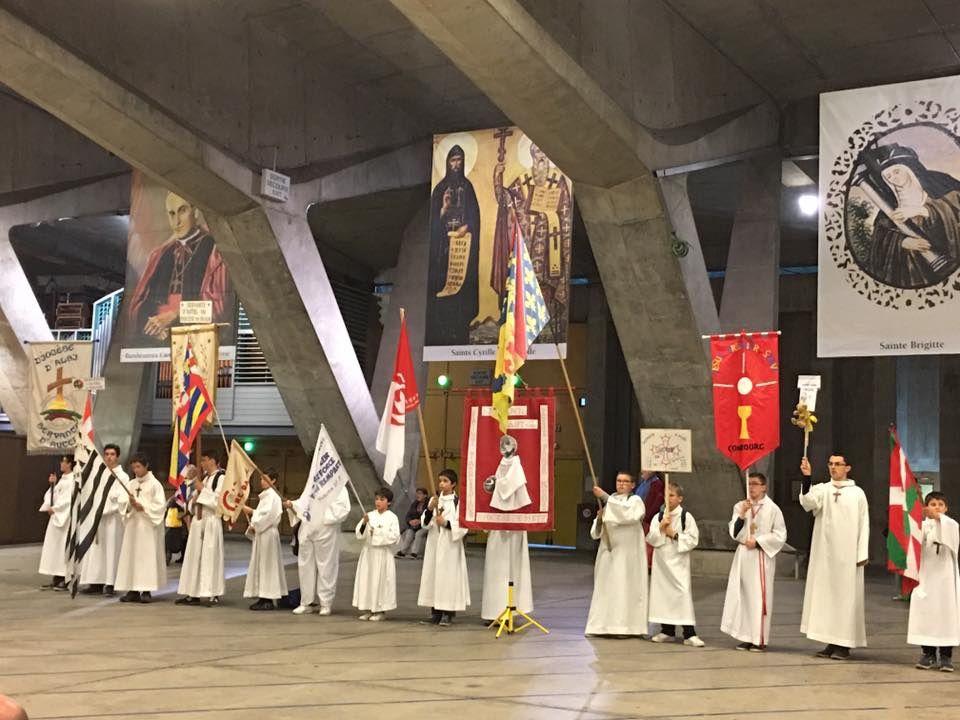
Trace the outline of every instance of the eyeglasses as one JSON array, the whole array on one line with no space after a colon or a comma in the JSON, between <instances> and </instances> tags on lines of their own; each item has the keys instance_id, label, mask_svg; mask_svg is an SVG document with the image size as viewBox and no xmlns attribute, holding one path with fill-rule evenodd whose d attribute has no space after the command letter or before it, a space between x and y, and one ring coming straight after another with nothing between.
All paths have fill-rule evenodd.
<instances>
[{"instance_id":1,"label":"eyeglasses","mask_svg":"<svg viewBox=\"0 0 960 720\"><path fill-rule=\"evenodd\" d=\"M833 466L838 467L842 467L847 466L847 463L843 462L828 462L827 465L833 467Z\"/></svg>"}]
</instances>

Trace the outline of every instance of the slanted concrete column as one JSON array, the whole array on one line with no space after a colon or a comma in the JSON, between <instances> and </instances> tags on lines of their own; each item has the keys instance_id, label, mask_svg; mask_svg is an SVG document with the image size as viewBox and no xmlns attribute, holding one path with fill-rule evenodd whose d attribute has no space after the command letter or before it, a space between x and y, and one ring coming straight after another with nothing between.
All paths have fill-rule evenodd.
<instances>
[{"instance_id":1,"label":"slanted concrete column","mask_svg":"<svg viewBox=\"0 0 960 720\"><path fill-rule=\"evenodd\" d=\"M382 414L393 373L400 327L399 308L405 309L409 343L414 366L417 371L416 380L422 403L426 401L427 364L422 361L426 322L426 296L429 243L429 203L425 202L404 230L397 265L393 272L394 280L384 320L384 324L372 384L372 393L377 410ZM399 478L394 486L395 493L404 495L396 507L402 507L414 497L421 447L419 424L412 413L405 420L405 455ZM434 467L435 472L442 468Z\"/></svg>"},{"instance_id":2,"label":"slanted concrete column","mask_svg":"<svg viewBox=\"0 0 960 720\"><path fill-rule=\"evenodd\" d=\"M219 246L305 450L311 453L322 422L326 425L356 485L368 494L379 485L372 457L377 421L373 405L307 221L304 192L294 193L285 206L266 206L249 194L259 183L252 172L137 95L80 59L65 47L5 11L0 11L0 81L146 174L201 207L212 224Z\"/></svg>"},{"instance_id":3,"label":"slanted concrete column","mask_svg":"<svg viewBox=\"0 0 960 720\"><path fill-rule=\"evenodd\" d=\"M781 184L782 162L778 150L772 150L743 161L740 197L734 220L719 315L721 331L725 332L774 330L779 328L779 277Z\"/></svg>"}]
</instances>

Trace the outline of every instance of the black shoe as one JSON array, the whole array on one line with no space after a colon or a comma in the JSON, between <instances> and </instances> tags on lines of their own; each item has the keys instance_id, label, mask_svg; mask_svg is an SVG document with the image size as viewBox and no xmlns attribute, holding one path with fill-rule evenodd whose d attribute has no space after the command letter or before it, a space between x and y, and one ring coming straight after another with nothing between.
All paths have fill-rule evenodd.
<instances>
[{"instance_id":1,"label":"black shoe","mask_svg":"<svg viewBox=\"0 0 960 720\"><path fill-rule=\"evenodd\" d=\"M152 603L152 596L149 591L145 591L140 594L139 602L143 604L148 604Z\"/></svg>"},{"instance_id":2,"label":"black shoe","mask_svg":"<svg viewBox=\"0 0 960 720\"><path fill-rule=\"evenodd\" d=\"M114 586L112 585L106 585L103 592L104 596L108 597L112 597L115 595Z\"/></svg>"},{"instance_id":3,"label":"black shoe","mask_svg":"<svg viewBox=\"0 0 960 720\"><path fill-rule=\"evenodd\" d=\"M273 601L268 599L258 599L258 601L252 604L249 609L255 611L270 611L276 609Z\"/></svg>"},{"instance_id":4,"label":"black shoe","mask_svg":"<svg viewBox=\"0 0 960 720\"><path fill-rule=\"evenodd\" d=\"M198 601L201 605L208 608L218 606L219 604L219 598L215 597L211 597L204 601Z\"/></svg>"},{"instance_id":5,"label":"black shoe","mask_svg":"<svg viewBox=\"0 0 960 720\"><path fill-rule=\"evenodd\" d=\"M418 559L418 554L416 553L411 553L409 556L410 558L415 560Z\"/></svg>"},{"instance_id":6,"label":"black shoe","mask_svg":"<svg viewBox=\"0 0 960 720\"><path fill-rule=\"evenodd\" d=\"M954 672L954 666L952 662L952 658L945 658L941 657L940 662L940 666L939 668L941 672Z\"/></svg>"},{"instance_id":7,"label":"black shoe","mask_svg":"<svg viewBox=\"0 0 960 720\"><path fill-rule=\"evenodd\" d=\"M120 602L126 603L133 602L138 602L140 598L139 593L133 591L129 591L120 598Z\"/></svg>"},{"instance_id":8,"label":"black shoe","mask_svg":"<svg viewBox=\"0 0 960 720\"><path fill-rule=\"evenodd\" d=\"M742 651L749 651L753 648L753 644L748 642L744 642L737 645L735 650Z\"/></svg>"},{"instance_id":9,"label":"black shoe","mask_svg":"<svg viewBox=\"0 0 960 720\"><path fill-rule=\"evenodd\" d=\"M91 584L78 591L82 594L90 595L95 594L102 594L105 587L101 584Z\"/></svg>"},{"instance_id":10,"label":"black shoe","mask_svg":"<svg viewBox=\"0 0 960 720\"><path fill-rule=\"evenodd\" d=\"M398 558L403 558L405 557L405 553L399 551L395 553L395 557Z\"/></svg>"},{"instance_id":11,"label":"black shoe","mask_svg":"<svg viewBox=\"0 0 960 720\"><path fill-rule=\"evenodd\" d=\"M938 668L936 656L924 654L915 665L916 669L926 670Z\"/></svg>"},{"instance_id":12,"label":"black shoe","mask_svg":"<svg viewBox=\"0 0 960 720\"><path fill-rule=\"evenodd\" d=\"M850 659L850 649L845 647L836 646L833 652L830 656L830 659L836 660L840 660L844 661Z\"/></svg>"},{"instance_id":13,"label":"black shoe","mask_svg":"<svg viewBox=\"0 0 960 720\"><path fill-rule=\"evenodd\" d=\"M422 625L437 625L441 622L443 614L439 611L432 609L430 618L421 620L420 623Z\"/></svg>"},{"instance_id":14,"label":"black shoe","mask_svg":"<svg viewBox=\"0 0 960 720\"><path fill-rule=\"evenodd\" d=\"M814 655L820 658L829 659L837 648L838 647L829 643L824 649Z\"/></svg>"},{"instance_id":15,"label":"black shoe","mask_svg":"<svg viewBox=\"0 0 960 720\"><path fill-rule=\"evenodd\" d=\"M175 602L175 605L189 605L196 604L201 602L197 599L188 596L177 599Z\"/></svg>"},{"instance_id":16,"label":"black shoe","mask_svg":"<svg viewBox=\"0 0 960 720\"><path fill-rule=\"evenodd\" d=\"M442 613L441 618L438 624L442 627L449 627L452 623L452 618L450 613Z\"/></svg>"}]
</instances>

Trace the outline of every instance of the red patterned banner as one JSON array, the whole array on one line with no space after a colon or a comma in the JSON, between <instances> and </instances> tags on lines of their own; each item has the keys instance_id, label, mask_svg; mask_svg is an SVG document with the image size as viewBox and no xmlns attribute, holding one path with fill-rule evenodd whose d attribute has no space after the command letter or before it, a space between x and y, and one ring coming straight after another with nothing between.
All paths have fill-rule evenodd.
<instances>
[{"instance_id":1,"label":"red patterned banner","mask_svg":"<svg viewBox=\"0 0 960 720\"><path fill-rule=\"evenodd\" d=\"M744 470L779 446L779 376L778 335L774 333L742 333L738 335L724 335L711 337L710 344L716 442L718 449Z\"/></svg>"}]
</instances>

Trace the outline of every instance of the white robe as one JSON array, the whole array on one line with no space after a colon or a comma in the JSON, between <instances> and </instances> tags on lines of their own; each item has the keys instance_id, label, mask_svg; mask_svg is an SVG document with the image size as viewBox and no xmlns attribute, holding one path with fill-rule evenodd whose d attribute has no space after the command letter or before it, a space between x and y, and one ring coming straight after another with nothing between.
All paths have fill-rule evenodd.
<instances>
[{"instance_id":1,"label":"white robe","mask_svg":"<svg viewBox=\"0 0 960 720\"><path fill-rule=\"evenodd\" d=\"M647 541L654 549L649 602L649 622L673 625L695 626L695 617L692 593L690 562L690 552L697 547L699 540L698 528L694 517L688 512L685 519L685 530L681 525L682 505L671 512L672 527L678 534L677 540L661 534L659 515L655 515L650 524Z\"/></svg>"},{"instance_id":2,"label":"white robe","mask_svg":"<svg viewBox=\"0 0 960 720\"><path fill-rule=\"evenodd\" d=\"M786 542L786 528L781 510L768 496L753 506L751 513L747 514L739 533L734 532L738 520L740 503L735 504L729 527L730 536L738 543L730 570L722 614L721 631L740 641L759 646L769 644L776 568L776 557ZM749 537L751 524L755 526L753 535L759 547L751 549L744 544Z\"/></svg>"},{"instance_id":3,"label":"white robe","mask_svg":"<svg viewBox=\"0 0 960 720\"><path fill-rule=\"evenodd\" d=\"M249 520L250 527L254 530L252 550L244 590L243 596L274 600L284 597L288 592L285 571L281 558L281 547L278 527L283 513L281 497L274 489L268 488L259 494L259 502Z\"/></svg>"},{"instance_id":4,"label":"white robe","mask_svg":"<svg viewBox=\"0 0 960 720\"><path fill-rule=\"evenodd\" d=\"M287 513L292 527L300 522L297 530L299 547L297 558L301 597L300 605L309 605L317 601L324 607L330 607L334 600L339 570L340 525L350 512L351 504L348 491L345 485L320 518L304 519L304 508L299 504L299 500L293 502Z\"/></svg>"},{"instance_id":5,"label":"white robe","mask_svg":"<svg viewBox=\"0 0 960 720\"><path fill-rule=\"evenodd\" d=\"M481 607L481 617L486 620L495 620L506 607L508 582L513 579L514 585L513 604L520 612L530 613L534 610L527 531L514 531L492 530L488 535L485 552L483 589Z\"/></svg>"},{"instance_id":6,"label":"white robe","mask_svg":"<svg viewBox=\"0 0 960 720\"><path fill-rule=\"evenodd\" d=\"M134 497L143 507L143 511L136 510L131 503L129 495L125 494L119 499L119 512L124 525L124 531L114 588L119 591L152 592L166 585L166 571L163 536L163 524L166 508L166 501L161 483L148 471L143 478L132 477L127 485Z\"/></svg>"},{"instance_id":7,"label":"white robe","mask_svg":"<svg viewBox=\"0 0 960 720\"><path fill-rule=\"evenodd\" d=\"M500 461L495 475L496 479L493 495L490 502L491 507L507 512L522 508L530 504L531 499L527 490L525 474L518 456L514 455Z\"/></svg>"},{"instance_id":8,"label":"white robe","mask_svg":"<svg viewBox=\"0 0 960 720\"><path fill-rule=\"evenodd\" d=\"M605 541L600 543L596 557L593 593L585 631L585 635L645 635L648 631L648 581L646 547L642 523L645 511L642 499L634 494L608 496L603 513L602 525L595 519L591 528L591 538L600 540L603 526L609 541L609 550Z\"/></svg>"},{"instance_id":9,"label":"white robe","mask_svg":"<svg viewBox=\"0 0 960 720\"><path fill-rule=\"evenodd\" d=\"M218 512L217 497L212 488L207 486L205 481L203 489L198 494L195 489L191 489L187 507L192 509L193 517L188 535L178 587L179 594L195 598L210 598L223 596L225 589L224 556L222 520ZM202 518L197 519L198 508Z\"/></svg>"},{"instance_id":10,"label":"white robe","mask_svg":"<svg viewBox=\"0 0 960 720\"><path fill-rule=\"evenodd\" d=\"M119 510L121 499L127 495L123 485L129 484L129 477L118 464L112 471L119 481L113 483L105 504L94 542L88 549L81 563L80 584L113 586L115 581L123 537L123 524Z\"/></svg>"},{"instance_id":11,"label":"white robe","mask_svg":"<svg viewBox=\"0 0 960 720\"><path fill-rule=\"evenodd\" d=\"M908 644L932 647L954 647L960 645L960 575L958 571L958 550L960 546L960 527L956 521L942 514L939 522L929 518L925 519L922 526L923 540L919 573L919 584L911 594L907 640Z\"/></svg>"},{"instance_id":12,"label":"white robe","mask_svg":"<svg viewBox=\"0 0 960 720\"><path fill-rule=\"evenodd\" d=\"M442 508L443 517L449 524L449 528L436 525L436 514L426 510L421 519L422 525L428 532L417 605L443 611L464 611L471 601L468 574L463 543L467 530L459 526L456 494L439 495L438 508ZM431 516L427 522L428 512Z\"/></svg>"},{"instance_id":13,"label":"white robe","mask_svg":"<svg viewBox=\"0 0 960 720\"><path fill-rule=\"evenodd\" d=\"M378 613L396 609L396 570L393 552L400 536L399 519L390 509L380 513L374 510L368 514L369 522L365 525L362 517L355 530L356 537L364 541L357 567L352 602L353 606L363 611Z\"/></svg>"},{"instance_id":14,"label":"white robe","mask_svg":"<svg viewBox=\"0 0 960 720\"><path fill-rule=\"evenodd\" d=\"M63 473L51 490L47 489L44 494L44 499L39 511L45 513L49 510L53 510L49 517L42 547L39 568L39 574L63 577L66 573L66 542L69 525L71 503L74 485L74 473Z\"/></svg>"},{"instance_id":15,"label":"white robe","mask_svg":"<svg viewBox=\"0 0 960 720\"><path fill-rule=\"evenodd\" d=\"M869 528L868 505L864 492L851 479L840 483L840 490L831 482L814 485L807 494L800 494L800 504L815 517L801 621L801 631L811 640L850 648L866 646L864 603L864 568L857 565L868 559Z\"/></svg>"}]
</instances>

